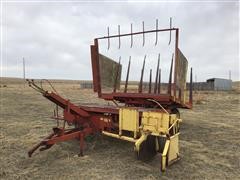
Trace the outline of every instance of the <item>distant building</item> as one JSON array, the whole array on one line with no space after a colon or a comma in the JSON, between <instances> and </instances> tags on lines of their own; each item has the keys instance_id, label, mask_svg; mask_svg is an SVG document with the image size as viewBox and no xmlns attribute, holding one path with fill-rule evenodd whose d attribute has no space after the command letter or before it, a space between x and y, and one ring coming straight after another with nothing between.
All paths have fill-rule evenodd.
<instances>
[{"instance_id":1,"label":"distant building","mask_svg":"<svg viewBox=\"0 0 240 180\"><path fill-rule=\"evenodd\" d=\"M213 78L209 79L205 82L193 82L193 90L198 91L212 91L217 90L215 91L219 90L224 91L232 90L232 80L217 78ZM187 83L187 90L189 90L189 83Z\"/></svg>"},{"instance_id":2,"label":"distant building","mask_svg":"<svg viewBox=\"0 0 240 180\"><path fill-rule=\"evenodd\" d=\"M210 78L212 79L208 79L207 82L212 88L214 90L227 90L225 91L229 90L232 90L232 80L227 79L215 78Z\"/></svg>"}]
</instances>

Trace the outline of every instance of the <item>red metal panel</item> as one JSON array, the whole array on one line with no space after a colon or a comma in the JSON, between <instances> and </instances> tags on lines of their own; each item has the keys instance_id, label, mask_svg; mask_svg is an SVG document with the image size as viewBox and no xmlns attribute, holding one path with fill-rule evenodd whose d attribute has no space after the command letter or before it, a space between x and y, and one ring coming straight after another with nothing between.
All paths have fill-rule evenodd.
<instances>
[{"instance_id":1,"label":"red metal panel","mask_svg":"<svg viewBox=\"0 0 240 180\"><path fill-rule=\"evenodd\" d=\"M97 73L96 68L97 70L96 62L97 64L96 58L97 54L97 50L95 45L91 45L91 56L92 70L93 84L94 92L97 92L98 91L97 82Z\"/></svg>"},{"instance_id":2,"label":"red metal panel","mask_svg":"<svg viewBox=\"0 0 240 180\"><path fill-rule=\"evenodd\" d=\"M93 81L94 91L97 92L98 92L98 96L101 97L101 83L100 72L99 61L99 57L98 40L96 39L94 39L94 45L91 45L91 55L92 67Z\"/></svg>"},{"instance_id":3,"label":"red metal panel","mask_svg":"<svg viewBox=\"0 0 240 180\"><path fill-rule=\"evenodd\" d=\"M51 101L63 108L63 109L68 108L75 113L79 115L84 117L88 117L90 115L87 112L77 106L73 104L67 100L56 94L52 92L50 93L47 92L44 96Z\"/></svg>"},{"instance_id":4,"label":"red metal panel","mask_svg":"<svg viewBox=\"0 0 240 180\"><path fill-rule=\"evenodd\" d=\"M105 113L118 114L118 107L114 106L100 106L102 107L95 106L81 105L79 106L82 110L83 109L89 113Z\"/></svg>"}]
</instances>

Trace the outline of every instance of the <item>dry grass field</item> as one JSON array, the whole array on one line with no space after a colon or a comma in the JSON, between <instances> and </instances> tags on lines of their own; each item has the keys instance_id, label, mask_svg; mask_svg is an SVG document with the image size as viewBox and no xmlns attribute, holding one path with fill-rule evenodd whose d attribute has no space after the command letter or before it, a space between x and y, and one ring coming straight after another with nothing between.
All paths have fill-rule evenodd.
<instances>
[{"instance_id":1,"label":"dry grass field","mask_svg":"<svg viewBox=\"0 0 240 180\"><path fill-rule=\"evenodd\" d=\"M162 173L159 172L159 157L156 157L152 162L146 163L136 160L133 151L133 144L103 136L97 136L88 140L84 157L78 157L79 145L78 141L70 141L55 145L49 150L35 153L32 158L28 158L27 153L28 149L38 142L50 132L55 123L50 117L53 111L53 104L47 100L38 93L27 86L24 88L21 80L15 79L3 78L1 83L0 94L0 179L240 179L240 103L239 105L240 95L239 84L236 90L229 92L201 92L195 95L198 99L197 103L195 101L193 110L181 110L181 116L182 118L180 142L181 160L168 168L166 172ZM96 102L101 103L106 103L98 100L91 90L83 90L79 89L79 81L54 81L54 85L60 94L76 103ZM8 87L3 87L4 83Z\"/></svg>"}]
</instances>

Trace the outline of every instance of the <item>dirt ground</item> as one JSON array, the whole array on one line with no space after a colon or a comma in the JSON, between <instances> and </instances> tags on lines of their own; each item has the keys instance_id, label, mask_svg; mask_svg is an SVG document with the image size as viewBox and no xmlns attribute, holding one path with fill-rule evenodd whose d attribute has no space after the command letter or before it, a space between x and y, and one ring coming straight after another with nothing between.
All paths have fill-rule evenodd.
<instances>
[{"instance_id":1,"label":"dirt ground","mask_svg":"<svg viewBox=\"0 0 240 180\"><path fill-rule=\"evenodd\" d=\"M240 179L240 106L239 102L240 98L240 90L228 92L202 92L193 95L198 101L197 105L195 101L193 110L181 110L181 115L182 119L180 141L181 160L168 168L166 172L160 174L159 167L159 157L157 156L153 161L146 163L136 160L133 151L133 144L103 136L97 136L88 140L84 157L78 157L79 149L79 143L75 141L66 142L55 145L50 149L42 152L35 153L32 158L28 158L27 152L34 144L38 142L50 132L55 123L50 117L53 111L53 104L47 100L38 93L27 86L24 88L21 81L8 79L2 79L0 102L0 179ZM78 81L56 82L54 84L59 93L75 102L97 102L96 94L95 96L91 90L80 90ZM8 87L2 87L4 83ZM97 103L104 103L102 100Z\"/></svg>"}]
</instances>

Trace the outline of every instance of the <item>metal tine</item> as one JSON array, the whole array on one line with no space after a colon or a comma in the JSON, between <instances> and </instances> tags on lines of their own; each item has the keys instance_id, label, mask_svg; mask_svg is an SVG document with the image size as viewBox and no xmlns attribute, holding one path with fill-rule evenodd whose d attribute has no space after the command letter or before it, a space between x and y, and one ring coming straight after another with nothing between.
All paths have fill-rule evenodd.
<instances>
[{"instance_id":1,"label":"metal tine","mask_svg":"<svg viewBox=\"0 0 240 180\"><path fill-rule=\"evenodd\" d=\"M128 82L130 69L131 61L131 56L129 56L129 61L128 65L127 74L126 78L125 85L124 93L128 92L127 91Z\"/></svg>"},{"instance_id":2,"label":"metal tine","mask_svg":"<svg viewBox=\"0 0 240 180\"><path fill-rule=\"evenodd\" d=\"M170 17L170 34L168 46L169 45L171 44L171 34L172 22L172 17Z\"/></svg>"},{"instance_id":3,"label":"metal tine","mask_svg":"<svg viewBox=\"0 0 240 180\"><path fill-rule=\"evenodd\" d=\"M160 59L160 52L158 55L158 62L157 67L155 80L154 89L154 93L158 92L157 91L158 75L159 71Z\"/></svg>"},{"instance_id":4,"label":"metal tine","mask_svg":"<svg viewBox=\"0 0 240 180\"><path fill-rule=\"evenodd\" d=\"M174 54L172 54L172 59L170 69L169 80L168 89L168 93L171 97L172 80L172 74L173 64Z\"/></svg>"},{"instance_id":5,"label":"metal tine","mask_svg":"<svg viewBox=\"0 0 240 180\"><path fill-rule=\"evenodd\" d=\"M120 49L121 45L120 32L120 25L118 25L118 30L119 40L119 44L118 49Z\"/></svg>"},{"instance_id":6,"label":"metal tine","mask_svg":"<svg viewBox=\"0 0 240 180\"><path fill-rule=\"evenodd\" d=\"M107 48L109 51L110 47L110 40L109 35L110 37L109 28L110 27L107 27L108 39L108 48Z\"/></svg>"},{"instance_id":7,"label":"metal tine","mask_svg":"<svg viewBox=\"0 0 240 180\"><path fill-rule=\"evenodd\" d=\"M149 82L149 89L148 93L151 93L152 85L152 69L150 69L150 73Z\"/></svg>"},{"instance_id":8,"label":"metal tine","mask_svg":"<svg viewBox=\"0 0 240 180\"><path fill-rule=\"evenodd\" d=\"M143 32L143 48L145 44L145 32L144 28L145 30L144 25L144 21L142 22Z\"/></svg>"},{"instance_id":9,"label":"metal tine","mask_svg":"<svg viewBox=\"0 0 240 180\"><path fill-rule=\"evenodd\" d=\"M161 67L159 70L158 83L158 94L160 94L161 88Z\"/></svg>"},{"instance_id":10,"label":"metal tine","mask_svg":"<svg viewBox=\"0 0 240 180\"><path fill-rule=\"evenodd\" d=\"M142 90L143 78L145 66L146 55L145 54L142 68L140 81L139 86L139 93L142 93Z\"/></svg>"},{"instance_id":11,"label":"metal tine","mask_svg":"<svg viewBox=\"0 0 240 180\"><path fill-rule=\"evenodd\" d=\"M158 28L158 19L156 19L156 36L155 47L157 45L158 41L158 30L157 32Z\"/></svg>"},{"instance_id":12,"label":"metal tine","mask_svg":"<svg viewBox=\"0 0 240 180\"><path fill-rule=\"evenodd\" d=\"M192 68L191 66L190 77L190 82L189 95L189 104L191 104L192 106L193 100L193 94L192 96L193 88L192 75Z\"/></svg>"},{"instance_id":13,"label":"metal tine","mask_svg":"<svg viewBox=\"0 0 240 180\"><path fill-rule=\"evenodd\" d=\"M130 48L134 47L133 46L133 33L132 35L133 31L133 24L131 22L131 43Z\"/></svg>"},{"instance_id":14,"label":"metal tine","mask_svg":"<svg viewBox=\"0 0 240 180\"><path fill-rule=\"evenodd\" d=\"M117 73L115 77L114 86L114 90L112 91L116 92L117 86L117 82L119 74L120 69L121 57L120 55L119 59L117 71Z\"/></svg>"}]
</instances>

